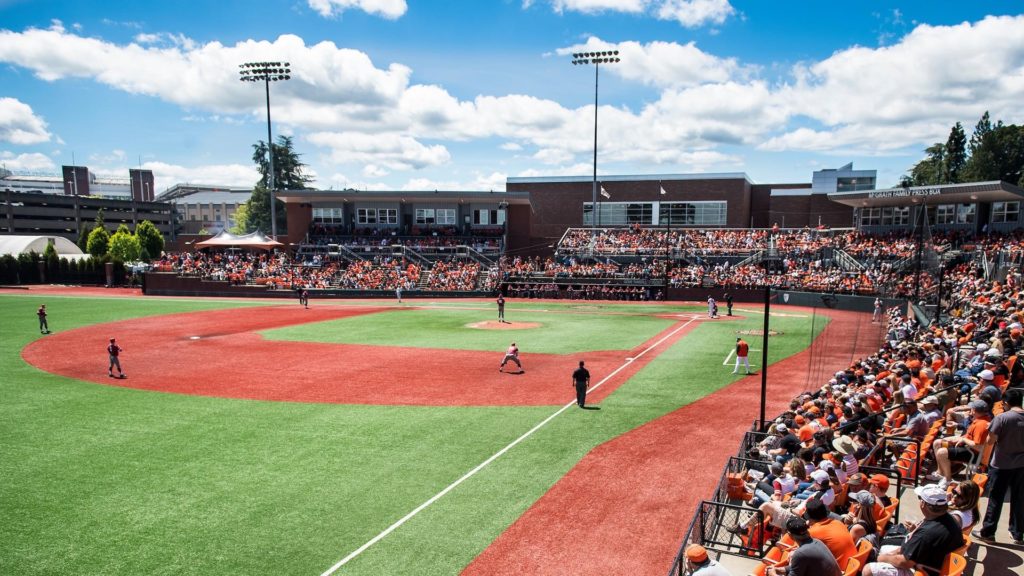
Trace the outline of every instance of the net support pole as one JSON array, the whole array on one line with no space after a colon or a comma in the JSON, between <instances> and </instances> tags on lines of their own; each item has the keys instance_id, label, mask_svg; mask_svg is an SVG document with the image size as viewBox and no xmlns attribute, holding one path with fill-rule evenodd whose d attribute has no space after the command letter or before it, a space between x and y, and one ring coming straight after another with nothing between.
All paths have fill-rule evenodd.
<instances>
[{"instance_id":1,"label":"net support pole","mask_svg":"<svg viewBox=\"0 0 1024 576\"><path fill-rule=\"evenodd\" d=\"M765 286L764 301L763 336L762 337L762 360L759 421L761 430L765 430L766 420L766 400L768 365L768 348L771 286Z\"/></svg>"}]
</instances>

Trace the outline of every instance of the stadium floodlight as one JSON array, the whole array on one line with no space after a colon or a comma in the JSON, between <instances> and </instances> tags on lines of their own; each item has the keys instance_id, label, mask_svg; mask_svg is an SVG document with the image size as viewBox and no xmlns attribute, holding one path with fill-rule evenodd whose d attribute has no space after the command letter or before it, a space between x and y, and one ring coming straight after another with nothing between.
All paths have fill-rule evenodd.
<instances>
[{"instance_id":1,"label":"stadium floodlight","mask_svg":"<svg viewBox=\"0 0 1024 576\"><path fill-rule=\"evenodd\" d=\"M594 133L593 156L593 174L591 223L595 238L597 233L596 226L600 224L597 195L598 195L597 168L598 136L598 103L599 69L601 64L611 64L620 62L618 49L610 51L588 52L573 53L572 65L594 65L595 75L594 106Z\"/></svg>"},{"instance_id":2,"label":"stadium floodlight","mask_svg":"<svg viewBox=\"0 0 1024 576\"><path fill-rule=\"evenodd\" d=\"M285 81L290 80L291 68L288 62L268 62L248 62L239 65L240 81L247 82L261 82L265 83L268 140L267 145L268 165L267 186L270 197L271 229L271 237L277 241L276 203L272 146L272 137L269 86L270 82Z\"/></svg>"}]
</instances>

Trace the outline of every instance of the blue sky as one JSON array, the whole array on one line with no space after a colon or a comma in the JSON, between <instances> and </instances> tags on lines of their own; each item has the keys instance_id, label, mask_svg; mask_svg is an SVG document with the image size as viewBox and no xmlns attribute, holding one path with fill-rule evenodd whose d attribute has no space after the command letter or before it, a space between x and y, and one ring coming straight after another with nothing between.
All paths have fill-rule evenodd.
<instances>
[{"instance_id":1,"label":"blue sky","mask_svg":"<svg viewBox=\"0 0 1024 576\"><path fill-rule=\"evenodd\" d=\"M854 162L857 168L878 168L880 185L892 184L959 120L969 133L984 110L1008 123L1024 123L1024 4L1018 1L930 2L707 0L476 0L469 2L403 0L304 0L248 2L77 2L0 0L0 163L17 172L54 173L74 159L101 175L127 177L127 169L141 165L155 172L158 191L179 182L249 186L257 179L250 145L266 136L263 87L238 81L237 64L253 60L288 60L294 77L270 88L275 135L290 134L319 187L374 189L502 189L508 176L589 175L593 141L593 68L571 65L573 50L618 49L623 62L600 69L599 173L642 174L745 171L756 183L807 182L813 170Z\"/></svg>"}]
</instances>

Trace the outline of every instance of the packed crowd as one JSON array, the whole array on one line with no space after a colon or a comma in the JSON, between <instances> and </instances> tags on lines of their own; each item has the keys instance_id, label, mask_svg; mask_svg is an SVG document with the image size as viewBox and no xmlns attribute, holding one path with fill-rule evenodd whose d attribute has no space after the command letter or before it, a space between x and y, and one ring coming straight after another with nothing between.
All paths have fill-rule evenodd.
<instances>
[{"instance_id":1,"label":"packed crowd","mask_svg":"<svg viewBox=\"0 0 1024 576\"><path fill-rule=\"evenodd\" d=\"M471 291L477 289L480 267L480 263L470 260L452 260L448 261L436 261L430 269L427 283L429 290L452 291Z\"/></svg>"},{"instance_id":2,"label":"packed crowd","mask_svg":"<svg viewBox=\"0 0 1024 576\"><path fill-rule=\"evenodd\" d=\"M405 290L412 290L416 288L419 282L421 270L419 265L394 258L384 257L379 257L372 260L361 260L352 262L340 273L337 283L337 287L343 289L370 290L385 290L392 291L398 288Z\"/></svg>"},{"instance_id":3,"label":"packed crowd","mask_svg":"<svg viewBox=\"0 0 1024 576\"><path fill-rule=\"evenodd\" d=\"M154 270L172 272L185 276L196 276L211 280L227 281L233 285L252 284L265 285L271 289L303 287L312 288L328 288L338 271L337 263L319 263L294 262L284 253L273 254L266 252L253 253L247 252L198 252L164 253L154 265Z\"/></svg>"},{"instance_id":4,"label":"packed crowd","mask_svg":"<svg viewBox=\"0 0 1024 576\"><path fill-rule=\"evenodd\" d=\"M885 340L877 353L851 362L815 391L799 394L756 442L749 442L747 456L763 463L728 481L728 498L746 501L751 511L726 528L750 549L774 542L757 573L784 574L787 570L809 574L913 575L915 569L938 575L952 563L963 563L970 536L982 541L993 541L1005 496L1011 501L1009 533L1015 544L1024 544L1024 331L1024 287L1020 270L1011 271L1004 282L989 282L969 267L953 271L948 322L923 325L890 309ZM898 500L889 483L896 476L919 487L914 489L920 512L901 525L893 520ZM692 570L714 565L700 545L687 547L683 557ZM979 509L979 499L987 483L991 489L987 510ZM888 475L861 472L866 466L888 468Z\"/></svg>"}]
</instances>

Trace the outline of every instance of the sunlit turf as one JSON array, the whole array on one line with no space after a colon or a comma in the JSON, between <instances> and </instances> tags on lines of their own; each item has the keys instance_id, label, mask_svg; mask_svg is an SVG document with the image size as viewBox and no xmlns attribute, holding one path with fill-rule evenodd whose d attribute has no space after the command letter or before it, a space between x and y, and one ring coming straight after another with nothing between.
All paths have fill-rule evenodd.
<instances>
[{"instance_id":1,"label":"sunlit turf","mask_svg":"<svg viewBox=\"0 0 1024 576\"><path fill-rule=\"evenodd\" d=\"M45 301L54 331L139 316L280 302L241 302L0 296L0 372L0 454L0 573L19 574L318 574L554 412L559 407L427 407L361 406L248 401L175 395L103 386L43 373L21 361L20 350L38 335L34 310ZM736 329L760 328L761 316L752 314L743 322L701 323L690 335L660 355L603 402L600 411L569 410L349 564L342 574L453 574L464 567L591 449L734 381L722 361L734 343ZM626 343L646 340L673 322L645 314L681 311L679 306L594 305L590 303L544 304L547 314L528 301L507 308L510 321L534 316L550 327L568 321L581 336L568 344L538 328L534 347L555 352L577 345L586 349L620 349ZM455 302L448 312L399 310L362 318L380 323L357 326L361 337L383 339L390 322L421 321L437 330L429 339L432 347L449 347L468 318L491 319L494 309L481 302ZM790 355L809 342L809 318L776 318L772 326L787 334L772 341L772 359ZM347 321L336 322L338 335L354 328ZM410 339L392 332L392 343L405 346ZM486 331L472 331L474 340L490 336ZM643 313L609 318L608 313ZM459 343L467 349L486 345Z\"/></svg>"}]
</instances>

